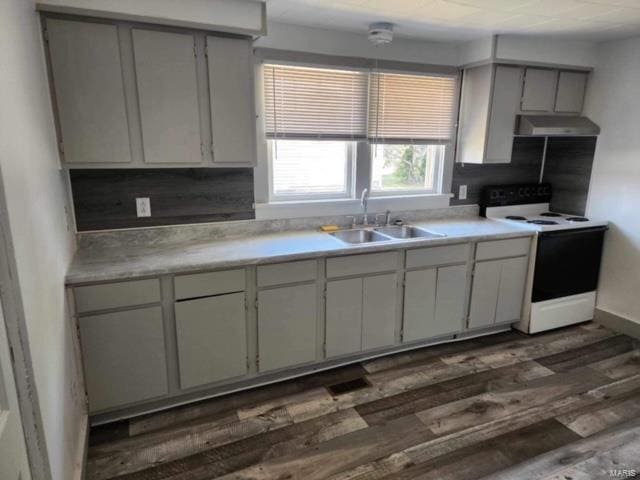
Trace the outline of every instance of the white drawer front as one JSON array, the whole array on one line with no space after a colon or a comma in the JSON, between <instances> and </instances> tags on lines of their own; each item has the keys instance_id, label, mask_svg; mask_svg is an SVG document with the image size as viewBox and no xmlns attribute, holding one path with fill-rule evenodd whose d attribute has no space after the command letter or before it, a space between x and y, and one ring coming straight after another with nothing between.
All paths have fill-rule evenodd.
<instances>
[{"instance_id":1,"label":"white drawer front","mask_svg":"<svg viewBox=\"0 0 640 480\"><path fill-rule=\"evenodd\" d=\"M476 254L476 260L485 260L489 259L528 255L530 250L531 238L517 238L515 239L510 239L484 242L478 243Z\"/></svg>"},{"instance_id":2,"label":"white drawer front","mask_svg":"<svg viewBox=\"0 0 640 480\"><path fill-rule=\"evenodd\" d=\"M421 248L407 251L406 264L407 268L434 266L468 262L470 244L460 244L458 245L452 245L433 247Z\"/></svg>"},{"instance_id":3,"label":"white drawer front","mask_svg":"<svg viewBox=\"0 0 640 480\"><path fill-rule=\"evenodd\" d=\"M390 271L396 270L398 265L398 252L386 252L380 253L357 255L341 257L336 257L327 259L327 277L330 278L371 273Z\"/></svg>"},{"instance_id":4,"label":"white drawer front","mask_svg":"<svg viewBox=\"0 0 640 480\"><path fill-rule=\"evenodd\" d=\"M292 283L297 283L315 280L317 277L317 264L316 260L310 260L306 261L302 261L260 266L257 269L257 283L259 287L264 287L268 286Z\"/></svg>"},{"instance_id":5,"label":"white drawer front","mask_svg":"<svg viewBox=\"0 0 640 480\"><path fill-rule=\"evenodd\" d=\"M197 274L176 276L174 280L175 292L175 299L177 300L242 291L245 289L245 273L244 269L212 272Z\"/></svg>"},{"instance_id":6,"label":"white drawer front","mask_svg":"<svg viewBox=\"0 0 640 480\"><path fill-rule=\"evenodd\" d=\"M76 308L78 313L123 307L141 305L159 302L161 297L159 279L148 279L146 280L131 281L107 284L77 287L73 289L76 303Z\"/></svg>"}]
</instances>

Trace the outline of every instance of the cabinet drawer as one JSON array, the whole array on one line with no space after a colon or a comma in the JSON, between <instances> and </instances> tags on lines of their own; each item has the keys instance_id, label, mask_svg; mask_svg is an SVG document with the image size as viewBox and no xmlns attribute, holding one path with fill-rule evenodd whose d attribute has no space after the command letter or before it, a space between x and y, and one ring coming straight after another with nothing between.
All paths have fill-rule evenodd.
<instances>
[{"instance_id":1,"label":"cabinet drawer","mask_svg":"<svg viewBox=\"0 0 640 480\"><path fill-rule=\"evenodd\" d=\"M529 238L515 238L517 239L512 239L484 242L478 243L476 254L476 260L482 260L527 255L529 254L531 239Z\"/></svg>"},{"instance_id":2,"label":"cabinet drawer","mask_svg":"<svg viewBox=\"0 0 640 480\"><path fill-rule=\"evenodd\" d=\"M331 258L327 259L327 277L330 278L343 276L356 275L396 270L398 261L398 252L386 252L384 253L378 253Z\"/></svg>"},{"instance_id":3,"label":"cabinet drawer","mask_svg":"<svg viewBox=\"0 0 640 480\"><path fill-rule=\"evenodd\" d=\"M176 300L228 293L242 291L245 289L245 273L244 269L233 270L187 275L176 276L174 280L175 296Z\"/></svg>"},{"instance_id":4,"label":"cabinet drawer","mask_svg":"<svg viewBox=\"0 0 640 480\"><path fill-rule=\"evenodd\" d=\"M315 280L317 277L317 262L314 260L302 261L262 266L257 267L257 281L258 287L263 287L291 283L296 283Z\"/></svg>"},{"instance_id":5,"label":"cabinet drawer","mask_svg":"<svg viewBox=\"0 0 640 480\"><path fill-rule=\"evenodd\" d=\"M407 251L406 264L407 268L434 266L455 263L462 263L467 261L469 257L469 244L461 244L456 245L422 248Z\"/></svg>"},{"instance_id":6,"label":"cabinet drawer","mask_svg":"<svg viewBox=\"0 0 640 480\"><path fill-rule=\"evenodd\" d=\"M142 305L161 301L159 279L146 279L148 280L131 281L108 284L86 286L74 288L74 293L76 304L77 313L130 306Z\"/></svg>"}]
</instances>

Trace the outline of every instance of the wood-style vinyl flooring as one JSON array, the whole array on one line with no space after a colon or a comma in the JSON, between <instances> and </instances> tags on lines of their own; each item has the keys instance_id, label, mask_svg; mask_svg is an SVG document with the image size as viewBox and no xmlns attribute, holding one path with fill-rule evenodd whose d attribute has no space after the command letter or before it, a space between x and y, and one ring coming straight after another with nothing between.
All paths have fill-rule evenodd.
<instances>
[{"instance_id":1,"label":"wood-style vinyl flooring","mask_svg":"<svg viewBox=\"0 0 640 480\"><path fill-rule=\"evenodd\" d=\"M614 470L640 469L640 342L591 323L531 336L510 332L406 352L133 419L92 429L86 471L88 480L203 480L207 479L244 480L311 480L438 479L457 480L482 478L515 479L585 479L616 478Z\"/></svg>"}]
</instances>

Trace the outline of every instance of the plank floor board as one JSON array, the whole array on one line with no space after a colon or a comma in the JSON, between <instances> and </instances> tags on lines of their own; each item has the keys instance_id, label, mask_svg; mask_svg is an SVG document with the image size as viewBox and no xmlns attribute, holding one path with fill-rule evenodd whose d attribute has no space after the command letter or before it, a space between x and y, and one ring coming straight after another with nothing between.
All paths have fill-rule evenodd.
<instances>
[{"instance_id":1,"label":"plank floor board","mask_svg":"<svg viewBox=\"0 0 640 480\"><path fill-rule=\"evenodd\" d=\"M558 478L558 472L578 478L598 478L617 461L634 462L633 447L640 446L640 372L640 346L637 341L590 323L532 336L511 332L405 352L111 424L92 428L86 473L88 480L367 480L416 479L463 480L481 478ZM333 395L328 386L365 378L370 386ZM571 461L563 465L562 448L572 453ZM605 447L593 454L599 438Z\"/></svg>"}]
</instances>

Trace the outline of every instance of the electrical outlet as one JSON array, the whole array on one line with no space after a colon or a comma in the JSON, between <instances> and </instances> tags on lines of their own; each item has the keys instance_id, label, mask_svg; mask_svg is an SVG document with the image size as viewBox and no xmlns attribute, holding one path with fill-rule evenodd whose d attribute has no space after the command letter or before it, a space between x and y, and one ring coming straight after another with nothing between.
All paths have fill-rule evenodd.
<instances>
[{"instance_id":1,"label":"electrical outlet","mask_svg":"<svg viewBox=\"0 0 640 480\"><path fill-rule=\"evenodd\" d=\"M467 185L461 185L459 186L459 190L458 199L461 200L466 200L467 198Z\"/></svg>"},{"instance_id":2,"label":"electrical outlet","mask_svg":"<svg viewBox=\"0 0 640 480\"><path fill-rule=\"evenodd\" d=\"M136 198L136 208L138 217L150 217L151 215L150 202L150 198L146 197Z\"/></svg>"}]
</instances>

